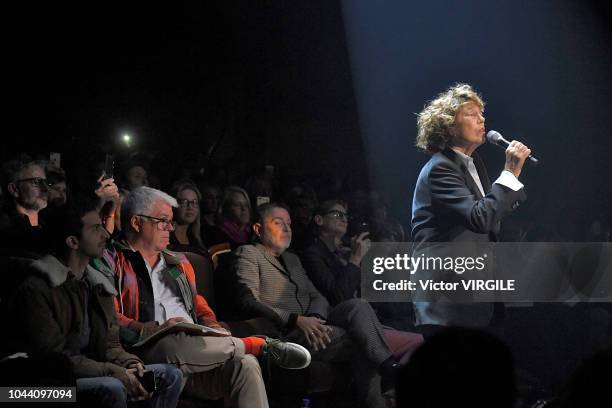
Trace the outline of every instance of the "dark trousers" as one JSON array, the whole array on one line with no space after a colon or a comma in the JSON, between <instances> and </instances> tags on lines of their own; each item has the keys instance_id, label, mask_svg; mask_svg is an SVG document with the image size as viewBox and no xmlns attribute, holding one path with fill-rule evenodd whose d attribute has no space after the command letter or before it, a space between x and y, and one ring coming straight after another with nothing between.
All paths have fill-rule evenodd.
<instances>
[{"instance_id":1,"label":"dark trousers","mask_svg":"<svg viewBox=\"0 0 612 408\"><path fill-rule=\"evenodd\" d=\"M392 356L386 341L382 326L378 320L374 311L367 301L355 298L340 303L331 310L327 319L327 323L332 329L330 334L331 342L325 349L315 351L309 347L304 334L298 327L285 336L284 340L294 342L309 348L314 360L329 362L348 362L351 366L354 375L358 396L364 407L373 408L386 407L385 402L381 394L380 379L378 368L382 362Z\"/></svg>"}]
</instances>

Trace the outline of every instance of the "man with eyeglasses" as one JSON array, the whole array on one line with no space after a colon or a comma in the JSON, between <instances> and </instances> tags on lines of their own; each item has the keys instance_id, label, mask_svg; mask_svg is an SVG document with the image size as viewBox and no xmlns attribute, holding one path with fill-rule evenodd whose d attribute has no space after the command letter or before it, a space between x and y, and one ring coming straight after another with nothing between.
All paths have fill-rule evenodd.
<instances>
[{"instance_id":1,"label":"man with eyeglasses","mask_svg":"<svg viewBox=\"0 0 612 408\"><path fill-rule=\"evenodd\" d=\"M39 226L38 212L47 206L48 188L44 167L41 163L27 159L24 161L12 161L5 164L4 169L8 176L8 179L4 189L8 199L12 202L15 212L28 222L30 226Z\"/></svg>"},{"instance_id":2,"label":"man with eyeglasses","mask_svg":"<svg viewBox=\"0 0 612 408\"><path fill-rule=\"evenodd\" d=\"M4 203L3 208L5 212L0 217L0 231L2 235L2 249L13 255L24 255L34 258L36 253L42 252L42 239L40 229L41 224L39 216L40 211L47 206L48 190L44 164L24 155L18 159L9 161L3 164L3 178L2 187Z\"/></svg>"},{"instance_id":3,"label":"man with eyeglasses","mask_svg":"<svg viewBox=\"0 0 612 408\"><path fill-rule=\"evenodd\" d=\"M316 241L303 252L301 260L308 275L314 285L326 298L333 307L350 298L361 297L361 263L371 244L368 238L369 232L363 232L351 238L351 244L349 248L342 246L342 240L347 232L348 221L347 204L340 200L329 200L320 204L315 211L314 221L316 228ZM403 365L407 363L411 355L423 342L423 337L410 328L389 324L390 327L384 326L385 337L395 358ZM387 315L397 310L400 312L411 308L409 303L405 309L393 309L394 304L384 309L382 314L376 314L380 317L396 317Z\"/></svg>"},{"instance_id":4,"label":"man with eyeglasses","mask_svg":"<svg viewBox=\"0 0 612 408\"><path fill-rule=\"evenodd\" d=\"M147 363L170 363L179 366L187 378L186 391L191 396L209 399L228 397L234 407L269 407L259 364L255 357L265 357L282 367L292 369L304 368L310 364L310 353L301 346L272 339L256 337L236 338L219 322L204 298L196 292L195 273L184 254L165 250L170 241L170 233L175 227L172 209L178 206L176 199L159 190L143 186L133 190L126 195L121 212L122 238L106 251L103 259L99 258L93 262L94 267L104 273L116 284L119 294L115 302L118 321L123 328L122 339L126 345L132 345L149 337L159 331L183 322L200 324L215 329L221 334L217 337L196 335L180 331L167 334L156 340L131 349Z\"/></svg>"},{"instance_id":5,"label":"man with eyeglasses","mask_svg":"<svg viewBox=\"0 0 612 408\"><path fill-rule=\"evenodd\" d=\"M119 328L116 321L114 305L114 297L117 293L111 282L98 271L87 265L91 259L102 254L109 235L103 226L96 203L95 195L80 197L72 203L60 208L55 208L47 215L46 238L47 252L42 258L32 262L27 279L13 290L8 299L3 299L7 317L13 330L9 330L7 336L10 352L45 353L60 353L68 358L76 381L77 399L83 406L114 407L128 407L128 401L147 401L147 406L163 408L176 406L182 386L182 374L175 366L164 364L144 365L140 358L124 350L119 343ZM141 382L146 370L153 372L155 388L147 389Z\"/></svg>"},{"instance_id":6,"label":"man with eyeglasses","mask_svg":"<svg viewBox=\"0 0 612 408\"><path fill-rule=\"evenodd\" d=\"M244 245L235 250L235 267L242 309L249 317L262 317L270 319L285 333L284 339L302 344L311 350L313 359L332 363L345 362L350 364L355 381L355 389L360 405L370 408L381 408L387 406L381 391L381 376L391 383L400 368L389 348L382 327L369 303L361 299L354 298L345 300L332 307L310 280L298 257L287 250L292 239L291 220L288 210L282 204L270 203L259 206L253 229L260 241L254 245Z\"/></svg>"},{"instance_id":7,"label":"man with eyeglasses","mask_svg":"<svg viewBox=\"0 0 612 408\"><path fill-rule=\"evenodd\" d=\"M347 206L341 200L330 200L324 202L315 210L314 223L316 227L316 238L313 244L306 249L301 257L302 262L309 277L317 288L327 299L331 305L335 305L347 299L358 297L360 291L361 277L361 262L371 245L368 232L362 232L358 235L351 238L351 248L342 247L342 240L347 232L348 222Z\"/></svg>"}]
</instances>

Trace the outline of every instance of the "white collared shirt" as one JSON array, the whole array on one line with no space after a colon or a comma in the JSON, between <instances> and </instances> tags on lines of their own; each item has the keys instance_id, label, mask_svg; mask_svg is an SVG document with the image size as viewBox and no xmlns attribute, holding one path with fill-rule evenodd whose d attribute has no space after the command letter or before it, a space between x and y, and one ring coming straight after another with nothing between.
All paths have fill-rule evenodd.
<instances>
[{"instance_id":1,"label":"white collared shirt","mask_svg":"<svg viewBox=\"0 0 612 408\"><path fill-rule=\"evenodd\" d=\"M173 279L167 274L161 273L166 269L167 265L164 256L160 252L160 257L158 262L152 269L145 259L145 263L151 280L153 291L153 297L155 305L155 319L159 324L163 324L167 320L173 317L184 317L187 322L193 323L193 320L187 311L181 297L173 292L171 282L165 282L166 279Z\"/></svg>"},{"instance_id":2,"label":"white collared shirt","mask_svg":"<svg viewBox=\"0 0 612 408\"><path fill-rule=\"evenodd\" d=\"M473 158L467 155L455 148L451 149L456 152L466 165L471 176L474 181L479 189L482 195L485 196L485 193L480 179L476 168L474 164ZM507 170L503 170L498 178L494 183L502 185L515 191L521 190L524 186L514 175L514 174Z\"/></svg>"}]
</instances>

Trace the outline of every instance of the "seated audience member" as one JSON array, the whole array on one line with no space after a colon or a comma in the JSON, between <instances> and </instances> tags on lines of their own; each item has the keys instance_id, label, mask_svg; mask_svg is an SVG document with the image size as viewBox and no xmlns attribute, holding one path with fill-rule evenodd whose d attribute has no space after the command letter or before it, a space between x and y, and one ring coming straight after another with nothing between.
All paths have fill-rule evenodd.
<instances>
[{"instance_id":1,"label":"seated audience member","mask_svg":"<svg viewBox=\"0 0 612 408\"><path fill-rule=\"evenodd\" d=\"M177 201L179 207L173 208L174 218L176 222L176 229L170 233L170 244L169 248L174 251L185 252L193 252L208 255L201 238L200 219L200 206L201 196L200 192L193 182L186 180L175 183L171 190L171 194Z\"/></svg>"},{"instance_id":2,"label":"seated audience member","mask_svg":"<svg viewBox=\"0 0 612 408\"><path fill-rule=\"evenodd\" d=\"M264 357L284 368L296 369L308 366L310 362L310 354L306 349L296 344L286 343L273 339L257 337L236 338L219 322L203 297L196 293L195 276L194 271L184 254L167 251L171 232L175 226L172 209L178 206L176 199L161 191L147 187L139 187L126 195L121 212L123 239L115 242L113 247L105 251L104 258L95 260L94 265L101 270L114 282L118 282L119 294L115 303L119 324L124 328L123 341L131 344L144 339L157 332L181 322L196 323L218 330L220 337L181 331L167 334L143 346L132 349L147 363L170 363L179 365L187 378L186 392L195 397L211 399L229 397L233 407L268 407L268 402L259 364L255 357Z\"/></svg>"},{"instance_id":3,"label":"seated audience member","mask_svg":"<svg viewBox=\"0 0 612 408\"><path fill-rule=\"evenodd\" d=\"M45 172L45 166L43 162L35 161L28 156L22 155L18 159L9 161L3 164L3 183L2 188L5 201L3 207L4 213L0 224L3 228L9 225L26 225L31 227L35 227L39 226L39 211L43 209L47 206L48 194L48 185Z\"/></svg>"},{"instance_id":4,"label":"seated audience member","mask_svg":"<svg viewBox=\"0 0 612 408\"><path fill-rule=\"evenodd\" d=\"M3 251L7 251L11 256L20 255L36 258L36 254L43 250L41 235L41 220L38 213L47 206L48 194L48 186L46 178L44 163L32 160L29 156L24 155L17 159L6 162L2 166L3 174L2 186L3 196L3 213L0 217L0 230L2 234L1 243Z\"/></svg>"},{"instance_id":5,"label":"seated audience member","mask_svg":"<svg viewBox=\"0 0 612 408\"><path fill-rule=\"evenodd\" d=\"M67 203L67 195L68 191L65 171L62 169L51 165L47 165L46 170L46 175L48 186L48 207L61 207Z\"/></svg>"},{"instance_id":6,"label":"seated audience member","mask_svg":"<svg viewBox=\"0 0 612 408\"><path fill-rule=\"evenodd\" d=\"M322 203L316 210L313 218L316 237L314 242L305 250L301 259L310 279L317 288L327 299L331 305L335 305L343 301L360 295L361 271L360 267L362 259L370 248L370 241L368 237L368 232L362 232L357 236L351 237L351 248L342 246L342 240L347 231L348 215L345 203L339 200L329 200Z\"/></svg>"},{"instance_id":7,"label":"seated audience member","mask_svg":"<svg viewBox=\"0 0 612 408\"><path fill-rule=\"evenodd\" d=\"M391 377L399 367L388 347L382 327L370 305L360 299L349 299L331 308L324 296L319 293L309 279L297 256L287 251L291 240L291 222L288 211L281 205L272 203L259 206L257 221L252 227L260 240L258 244L241 246L235 252L235 270L241 292L243 311L251 317L268 317L287 333L284 339L297 342L310 348L314 360L334 362L349 362L352 366L356 382L355 387L362 404L367 407L384 407L385 403L381 393L381 374Z\"/></svg>"},{"instance_id":8,"label":"seated audience member","mask_svg":"<svg viewBox=\"0 0 612 408\"><path fill-rule=\"evenodd\" d=\"M290 201L289 205L292 222L292 240L290 249L297 253L301 253L306 248L312 244L314 240L314 235L312 229L312 221L314 213L314 202L309 198L301 196L303 197L297 197Z\"/></svg>"},{"instance_id":9,"label":"seated audience member","mask_svg":"<svg viewBox=\"0 0 612 408\"><path fill-rule=\"evenodd\" d=\"M202 194L201 208L201 236L205 237L211 234L216 224L219 205L220 190L216 186L209 184L202 186L201 190Z\"/></svg>"},{"instance_id":10,"label":"seated audience member","mask_svg":"<svg viewBox=\"0 0 612 408\"><path fill-rule=\"evenodd\" d=\"M123 167L122 177L121 181L122 183L121 187L128 191L130 191L138 187L143 186L148 186L149 184L147 176L147 171L144 163L136 161L128 161Z\"/></svg>"},{"instance_id":11,"label":"seated audience member","mask_svg":"<svg viewBox=\"0 0 612 408\"><path fill-rule=\"evenodd\" d=\"M182 375L179 369L170 365L162 364L144 366L138 357L125 351L120 344L114 304L115 289L108 279L99 272L88 266L90 259L101 255L109 236L103 227L94 200L81 198L74 203L49 213L46 231L47 240L51 253L32 263L30 276L16 289L8 307L15 327L21 329L12 331L14 349L30 353L56 352L69 356L76 381L77 401L91 405L109 407L127 407L128 400L149 400L151 407L172 407L177 405L182 383ZM152 370L156 379L157 389L151 393L144 388L138 378L143 376L145 370Z\"/></svg>"},{"instance_id":12,"label":"seated audience member","mask_svg":"<svg viewBox=\"0 0 612 408\"><path fill-rule=\"evenodd\" d=\"M360 296L361 271L360 266L363 258L369 249L370 244L367 231L351 239L352 248L342 248L341 243L347 229L348 212L345 204L338 200L330 200L322 203L316 211L314 218L317 234L315 242L304 251L301 259L308 276L319 291L325 296L332 306L336 305L346 300ZM419 334L396 330L390 327L385 327L384 332L388 343L395 357L403 365L407 362L413 351L423 343L423 337Z\"/></svg>"},{"instance_id":13,"label":"seated audience member","mask_svg":"<svg viewBox=\"0 0 612 408\"><path fill-rule=\"evenodd\" d=\"M229 243L231 248L249 243L250 239L251 205L249 197L246 191L240 187L230 186L224 190L223 198L219 208L219 221L211 236L204 237L205 243L208 247L218 244L225 243Z\"/></svg>"},{"instance_id":14,"label":"seated audience member","mask_svg":"<svg viewBox=\"0 0 612 408\"><path fill-rule=\"evenodd\" d=\"M396 386L397 408L420 407L440 408L444 407L471 408L513 408L516 396L516 390L513 359L510 350L499 339L488 333L474 329L460 328L447 328L429 338L414 354L409 362L401 371Z\"/></svg>"},{"instance_id":15,"label":"seated audience member","mask_svg":"<svg viewBox=\"0 0 612 408\"><path fill-rule=\"evenodd\" d=\"M371 239L373 239L377 242L403 242L405 239L405 235L404 230L400 222L388 216L387 207L380 197L377 192L370 192L370 217Z\"/></svg>"}]
</instances>

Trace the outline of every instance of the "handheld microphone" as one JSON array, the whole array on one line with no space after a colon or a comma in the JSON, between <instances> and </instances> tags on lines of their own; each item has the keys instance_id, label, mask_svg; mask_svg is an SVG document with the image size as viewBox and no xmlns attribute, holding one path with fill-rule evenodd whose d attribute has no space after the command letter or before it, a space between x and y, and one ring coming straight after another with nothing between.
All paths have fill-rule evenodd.
<instances>
[{"instance_id":1,"label":"handheld microphone","mask_svg":"<svg viewBox=\"0 0 612 408\"><path fill-rule=\"evenodd\" d=\"M509 146L510 142L509 142L497 131L492 130L487 133L486 137L489 142L501 148L505 149ZM528 157L529 162L533 165L539 164L539 160L530 154Z\"/></svg>"}]
</instances>

